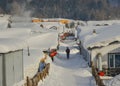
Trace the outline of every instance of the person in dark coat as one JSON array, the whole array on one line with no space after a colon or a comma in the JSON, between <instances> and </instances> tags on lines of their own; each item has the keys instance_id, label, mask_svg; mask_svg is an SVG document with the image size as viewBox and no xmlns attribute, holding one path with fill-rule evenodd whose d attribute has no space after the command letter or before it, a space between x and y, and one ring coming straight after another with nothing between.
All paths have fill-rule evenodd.
<instances>
[{"instance_id":1,"label":"person in dark coat","mask_svg":"<svg viewBox=\"0 0 120 86\"><path fill-rule=\"evenodd\" d=\"M67 47L66 50L67 59L69 59L70 51L69 47Z\"/></svg>"}]
</instances>

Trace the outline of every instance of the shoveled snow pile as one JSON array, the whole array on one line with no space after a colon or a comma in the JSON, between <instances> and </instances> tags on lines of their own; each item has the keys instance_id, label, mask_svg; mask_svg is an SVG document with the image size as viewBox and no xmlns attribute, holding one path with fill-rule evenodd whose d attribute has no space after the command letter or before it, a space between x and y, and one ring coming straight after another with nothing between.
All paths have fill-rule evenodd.
<instances>
[{"instance_id":1,"label":"shoveled snow pile","mask_svg":"<svg viewBox=\"0 0 120 86\"><path fill-rule=\"evenodd\" d=\"M115 76L112 80L111 79L107 85L108 86L120 86L120 75Z\"/></svg>"}]
</instances>

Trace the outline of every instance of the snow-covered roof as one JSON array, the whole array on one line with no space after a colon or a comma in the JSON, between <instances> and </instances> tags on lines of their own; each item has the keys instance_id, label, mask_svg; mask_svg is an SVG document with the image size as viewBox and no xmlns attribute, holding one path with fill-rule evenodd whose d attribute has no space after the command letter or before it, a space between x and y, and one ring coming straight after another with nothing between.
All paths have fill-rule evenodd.
<instances>
[{"instance_id":1,"label":"snow-covered roof","mask_svg":"<svg viewBox=\"0 0 120 86\"><path fill-rule=\"evenodd\" d=\"M14 29L10 28L12 29L2 30L0 32L0 53L6 53L11 51L20 50L18 49L23 49L23 47L25 47L27 45L25 40L29 37L30 31L29 29L18 29L20 28L15 29L14 27Z\"/></svg>"},{"instance_id":2,"label":"snow-covered roof","mask_svg":"<svg viewBox=\"0 0 120 86\"><path fill-rule=\"evenodd\" d=\"M89 21L86 23L90 26L101 26L112 25L117 23L120 24L120 20L104 20L102 21Z\"/></svg>"},{"instance_id":3,"label":"snow-covered roof","mask_svg":"<svg viewBox=\"0 0 120 86\"><path fill-rule=\"evenodd\" d=\"M0 40L0 53L6 53L11 51L20 50L18 49L23 49L24 45L25 47L25 42L23 40L12 38L0 38L1 42Z\"/></svg>"},{"instance_id":4,"label":"snow-covered roof","mask_svg":"<svg viewBox=\"0 0 120 86\"><path fill-rule=\"evenodd\" d=\"M88 27L85 29L84 27L84 31L82 28L80 35L79 36L82 42L84 47L86 48L90 48L97 47L106 46L110 43L116 41L120 41L120 27L119 29L120 25L112 25L110 26L101 26L97 27L99 26L94 26ZM93 29L97 30L96 31L96 33L93 33Z\"/></svg>"}]
</instances>

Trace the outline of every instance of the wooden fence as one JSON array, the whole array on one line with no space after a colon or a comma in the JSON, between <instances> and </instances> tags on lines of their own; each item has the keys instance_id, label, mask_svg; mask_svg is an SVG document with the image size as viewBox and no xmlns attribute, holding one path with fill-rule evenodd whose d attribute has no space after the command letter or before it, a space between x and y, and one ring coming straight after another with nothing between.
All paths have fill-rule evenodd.
<instances>
[{"instance_id":1,"label":"wooden fence","mask_svg":"<svg viewBox=\"0 0 120 86\"><path fill-rule=\"evenodd\" d=\"M26 84L25 82L24 86L37 86L39 81L42 80L43 82L43 78L44 80L46 76L49 75L50 63L48 63L47 65L46 63L46 67L42 70L44 71L38 72L33 78L29 78L27 75Z\"/></svg>"},{"instance_id":2,"label":"wooden fence","mask_svg":"<svg viewBox=\"0 0 120 86\"><path fill-rule=\"evenodd\" d=\"M98 73L93 64L92 65L92 73L95 79L97 85L100 86L105 86L102 79L100 79L100 75L99 77Z\"/></svg>"}]
</instances>

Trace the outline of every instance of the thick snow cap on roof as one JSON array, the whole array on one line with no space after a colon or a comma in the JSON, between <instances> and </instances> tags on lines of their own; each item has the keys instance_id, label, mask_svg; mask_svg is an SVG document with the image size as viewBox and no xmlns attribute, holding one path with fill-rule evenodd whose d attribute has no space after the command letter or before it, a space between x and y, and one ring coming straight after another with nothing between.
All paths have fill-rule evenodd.
<instances>
[{"instance_id":1,"label":"thick snow cap on roof","mask_svg":"<svg viewBox=\"0 0 120 86\"><path fill-rule=\"evenodd\" d=\"M24 45L25 47L25 42L23 40L12 38L0 38L1 42L0 40L0 53L6 53L12 51L23 49Z\"/></svg>"},{"instance_id":2,"label":"thick snow cap on roof","mask_svg":"<svg viewBox=\"0 0 120 86\"><path fill-rule=\"evenodd\" d=\"M23 47L27 46L27 41L26 41L28 37L29 39L30 30L28 29L17 29L13 28L15 29L9 29L0 31L0 41L1 39L0 44L0 53L6 53L11 51L20 50L18 49L23 49Z\"/></svg>"},{"instance_id":3,"label":"thick snow cap on roof","mask_svg":"<svg viewBox=\"0 0 120 86\"><path fill-rule=\"evenodd\" d=\"M96 26L93 28L91 30L91 27L87 28L87 29L82 31L81 29L80 38L82 42L84 47L86 48L90 48L97 47L106 46L110 43L116 41L120 41L120 27L119 29L120 25L112 25L110 26L105 26L101 27L101 26L97 28L96 27ZM94 33L92 32L94 28L96 28L95 31L96 29L96 33Z\"/></svg>"}]
</instances>

